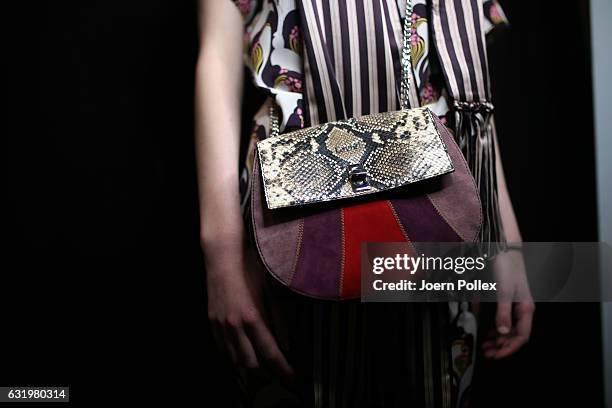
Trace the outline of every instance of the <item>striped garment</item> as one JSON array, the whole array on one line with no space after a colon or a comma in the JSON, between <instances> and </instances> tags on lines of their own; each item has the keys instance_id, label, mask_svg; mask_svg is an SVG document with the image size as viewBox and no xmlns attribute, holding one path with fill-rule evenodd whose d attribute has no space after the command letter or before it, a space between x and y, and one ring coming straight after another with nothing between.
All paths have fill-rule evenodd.
<instances>
[{"instance_id":1,"label":"striped garment","mask_svg":"<svg viewBox=\"0 0 612 408\"><path fill-rule=\"evenodd\" d=\"M474 363L476 336L476 318L462 305L452 304L414 305L363 305L356 303L332 304L301 298L273 284L274 311L283 311L275 328L277 336L285 339L284 349L300 374L297 388L279 393L277 383L261 383L256 387L247 387L253 400L264 394L286 395L285 407L293 396L309 406L342 407L407 406L466 406ZM269 105L275 102L281 113L281 130L288 130L348 117L399 109L399 84L404 0L259 0L235 0L245 20L245 59L255 86L270 96L256 114L242 179L243 207L247 205L254 144L269 134ZM410 106L427 106L452 127L460 123L467 134L486 118L447 115L452 101L488 101L491 97L483 35L507 23L500 6L494 1L470 0L414 0L413 25L411 36L413 76L410 95ZM479 171L480 162L473 161L472 170L482 186L491 182L489 173ZM478 148L458 135L466 153L475 155ZM482 188L487 198L494 185ZM471 17L468 24L459 24Z\"/></svg>"}]
</instances>

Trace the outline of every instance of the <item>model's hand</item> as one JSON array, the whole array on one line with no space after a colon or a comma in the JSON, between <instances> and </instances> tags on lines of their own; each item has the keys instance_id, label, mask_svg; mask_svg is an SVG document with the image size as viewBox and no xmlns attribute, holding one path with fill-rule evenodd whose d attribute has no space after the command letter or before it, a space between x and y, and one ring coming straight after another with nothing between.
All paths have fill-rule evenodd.
<instances>
[{"instance_id":1,"label":"model's hand","mask_svg":"<svg viewBox=\"0 0 612 408\"><path fill-rule=\"evenodd\" d=\"M485 358L502 359L514 353L527 343L530 337L535 306L528 285L522 253L514 249L497 255L492 262L492 267L498 286L498 297L495 324L496 328L491 330L482 346Z\"/></svg>"},{"instance_id":2,"label":"model's hand","mask_svg":"<svg viewBox=\"0 0 612 408\"><path fill-rule=\"evenodd\" d=\"M292 374L292 370L278 346L265 321L261 304L261 286L255 276L256 271L250 270L249 266L254 264L243 258L233 257L229 259L207 263L208 314L212 326L213 333L219 346L225 349L236 366L252 369L263 367L269 368L278 375L289 378Z\"/></svg>"}]
</instances>

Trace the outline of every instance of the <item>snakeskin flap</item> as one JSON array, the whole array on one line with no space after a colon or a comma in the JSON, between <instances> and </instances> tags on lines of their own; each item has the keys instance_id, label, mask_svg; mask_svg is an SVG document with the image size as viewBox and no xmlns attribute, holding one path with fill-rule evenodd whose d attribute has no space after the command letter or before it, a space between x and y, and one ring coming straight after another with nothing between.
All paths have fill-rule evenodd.
<instances>
[{"instance_id":1,"label":"snakeskin flap","mask_svg":"<svg viewBox=\"0 0 612 408\"><path fill-rule=\"evenodd\" d=\"M267 205L271 209L349 198L388 190L452 172L454 168L445 144L436 128L432 114L427 108L417 108L369 115L319 125L268 138L257 143L257 147Z\"/></svg>"}]
</instances>

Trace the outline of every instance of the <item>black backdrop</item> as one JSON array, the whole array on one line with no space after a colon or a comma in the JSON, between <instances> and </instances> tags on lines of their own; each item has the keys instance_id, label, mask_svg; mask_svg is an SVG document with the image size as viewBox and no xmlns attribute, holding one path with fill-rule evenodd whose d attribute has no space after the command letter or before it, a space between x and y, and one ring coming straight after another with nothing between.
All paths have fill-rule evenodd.
<instances>
[{"instance_id":1,"label":"black backdrop","mask_svg":"<svg viewBox=\"0 0 612 408\"><path fill-rule=\"evenodd\" d=\"M225 370L213 350L206 324L202 266L198 243L198 225L193 150L193 80L197 46L195 5L194 1L140 0L24 1L1 14L8 24L9 75L7 81L9 107L3 164L6 177L3 231L9 239L3 250L0 385L71 385L73 402L176 399L205 402L212 406L232 406L236 392L227 384ZM596 241L596 229L588 13L587 1L573 0L558 8L539 1L503 3L514 27L497 35L491 53L497 120L508 181L526 241ZM602 406L599 305L577 305L538 305L532 343L515 357L500 363L483 363L476 380L481 406Z\"/></svg>"},{"instance_id":2,"label":"black backdrop","mask_svg":"<svg viewBox=\"0 0 612 408\"><path fill-rule=\"evenodd\" d=\"M221 374L207 329L202 268L198 240L198 224L193 151L193 107L194 67L197 51L196 4L190 1L132 0L22 2L3 17L11 16L15 26L9 39L15 71L8 79L12 109L6 161L8 181L9 266L3 287L3 361L0 367L2 384L71 384L73 402L159 399L231 401L233 394L220 375L205 377L210 372Z\"/></svg>"},{"instance_id":3,"label":"black backdrop","mask_svg":"<svg viewBox=\"0 0 612 408\"><path fill-rule=\"evenodd\" d=\"M562 6L543 1L502 1L512 28L494 37L490 52L494 98L501 150L510 191L524 241L597 241L597 229L590 47L589 1L584 0L565 1ZM476 374L482 406L574 406L603 407L600 304L537 304L531 344L514 357L495 364L485 364Z\"/></svg>"}]
</instances>

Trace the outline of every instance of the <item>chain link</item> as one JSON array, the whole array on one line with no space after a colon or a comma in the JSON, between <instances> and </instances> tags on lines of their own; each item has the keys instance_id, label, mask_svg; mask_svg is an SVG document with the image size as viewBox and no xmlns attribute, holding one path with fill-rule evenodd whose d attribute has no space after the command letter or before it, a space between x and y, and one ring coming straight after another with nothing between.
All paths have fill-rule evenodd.
<instances>
[{"instance_id":1,"label":"chain link","mask_svg":"<svg viewBox=\"0 0 612 408\"><path fill-rule=\"evenodd\" d=\"M273 99L270 104L269 116L270 120L270 136L273 137L278 136L280 132L279 125L279 119L277 113L276 115L275 103Z\"/></svg>"},{"instance_id":2,"label":"chain link","mask_svg":"<svg viewBox=\"0 0 612 408\"><path fill-rule=\"evenodd\" d=\"M413 5L411 0L406 0L403 29L403 41L402 48L401 67L400 100L401 109L409 109L410 105L409 99L410 85L412 77L411 51L412 25Z\"/></svg>"}]
</instances>

